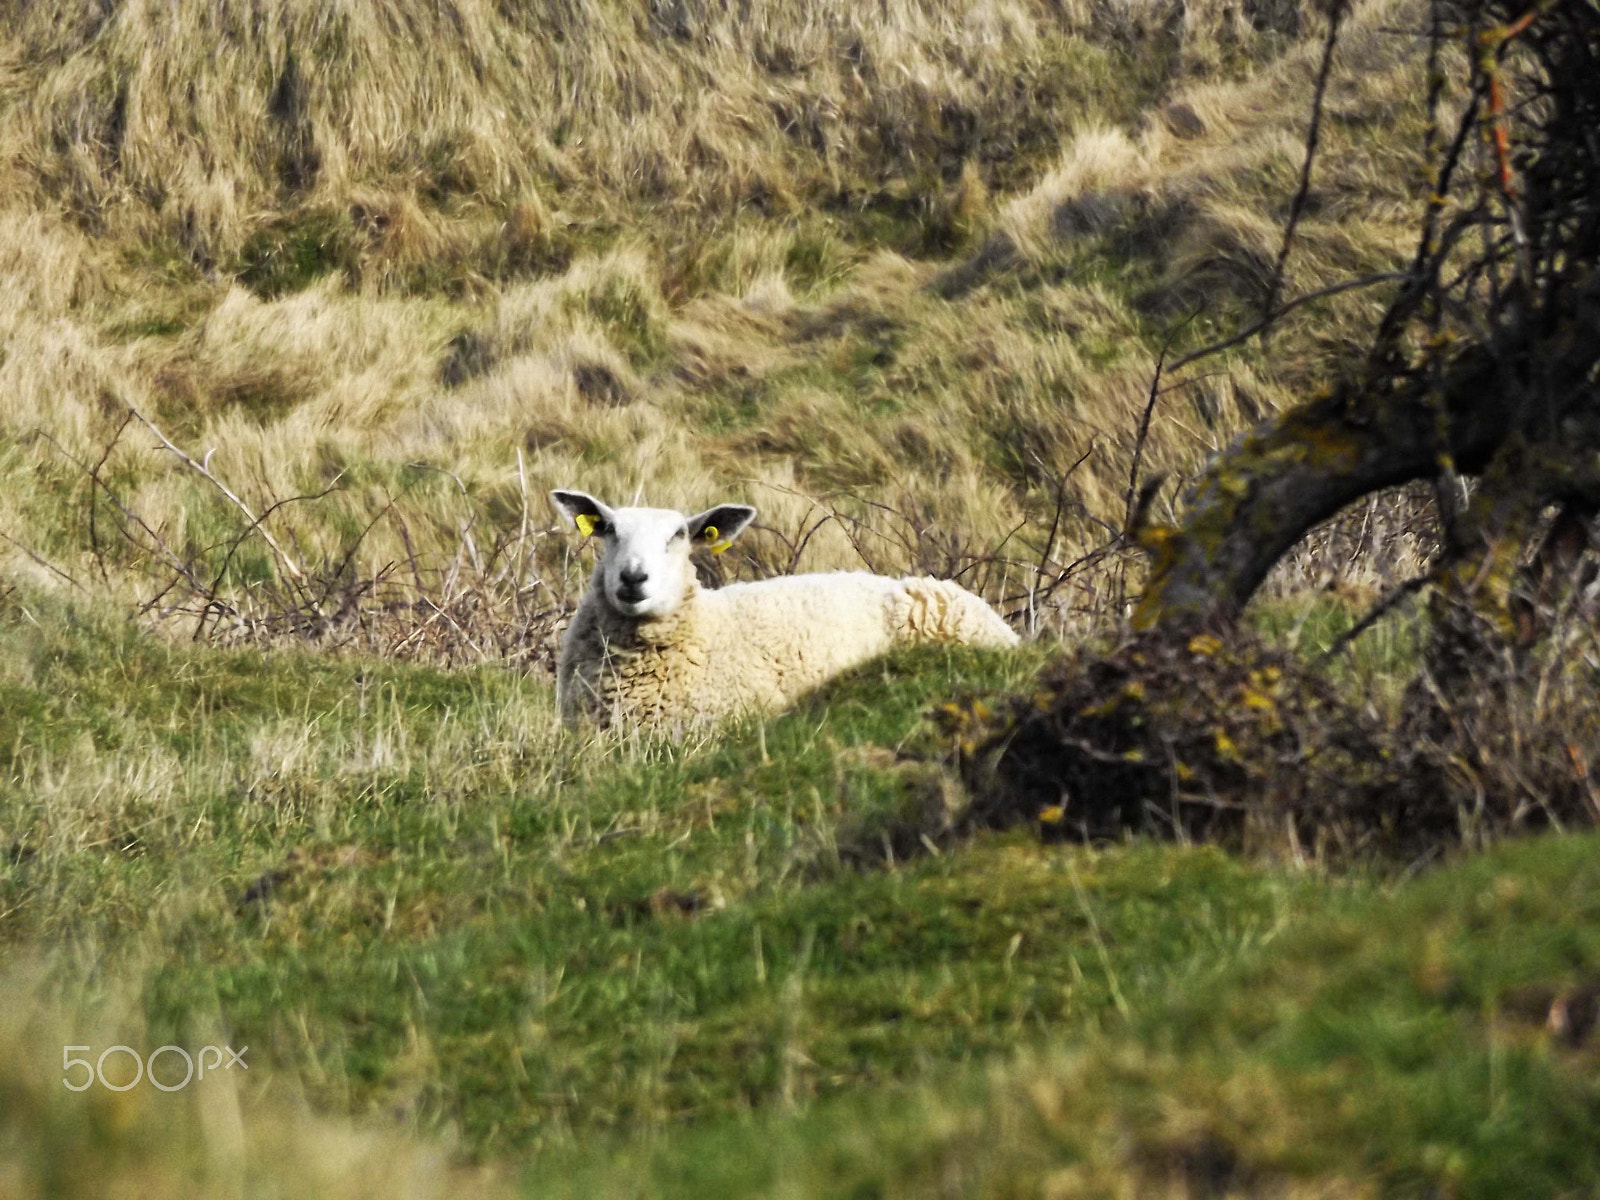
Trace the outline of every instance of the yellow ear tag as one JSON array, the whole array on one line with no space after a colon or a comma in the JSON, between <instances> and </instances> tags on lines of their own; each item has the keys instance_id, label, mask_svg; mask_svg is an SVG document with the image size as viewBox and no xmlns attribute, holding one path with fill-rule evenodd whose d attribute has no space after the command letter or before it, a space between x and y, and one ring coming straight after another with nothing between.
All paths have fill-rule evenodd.
<instances>
[{"instance_id":1,"label":"yellow ear tag","mask_svg":"<svg viewBox=\"0 0 1600 1200\"><path fill-rule=\"evenodd\" d=\"M596 519L592 514L576 514L574 521L581 535L585 537L593 536L596 526Z\"/></svg>"},{"instance_id":2,"label":"yellow ear tag","mask_svg":"<svg viewBox=\"0 0 1600 1200\"><path fill-rule=\"evenodd\" d=\"M702 537L708 544L710 552L714 555L719 555L728 549L731 545L731 539L719 540L719 532L716 526L706 525L702 531Z\"/></svg>"}]
</instances>

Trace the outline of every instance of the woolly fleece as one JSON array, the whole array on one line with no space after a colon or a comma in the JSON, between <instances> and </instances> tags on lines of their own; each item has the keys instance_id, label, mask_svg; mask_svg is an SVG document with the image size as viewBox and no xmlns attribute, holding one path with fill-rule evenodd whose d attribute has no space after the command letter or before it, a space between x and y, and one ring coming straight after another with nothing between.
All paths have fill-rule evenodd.
<instances>
[{"instance_id":1,"label":"woolly fleece","mask_svg":"<svg viewBox=\"0 0 1600 1200\"><path fill-rule=\"evenodd\" d=\"M558 659L558 690L563 717L570 723L585 715L605 725L622 718L653 724L695 725L744 710L782 708L836 675L904 643L938 642L1003 647L1017 644L1017 635L984 600L953 583L928 577L889 578L861 571L782 577L706 590L689 578L679 607L664 617L644 620L622 616L609 606L597 578L587 592L565 636Z\"/></svg>"}]
</instances>

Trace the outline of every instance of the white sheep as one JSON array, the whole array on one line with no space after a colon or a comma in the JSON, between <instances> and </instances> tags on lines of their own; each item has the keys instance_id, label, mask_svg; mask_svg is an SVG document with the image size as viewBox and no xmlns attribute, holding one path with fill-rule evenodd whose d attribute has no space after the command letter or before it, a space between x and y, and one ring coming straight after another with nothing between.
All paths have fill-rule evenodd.
<instances>
[{"instance_id":1,"label":"white sheep","mask_svg":"<svg viewBox=\"0 0 1600 1200\"><path fill-rule=\"evenodd\" d=\"M891 578L859 571L787 576L705 590L698 585L689 555L695 545L720 553L752 522L757 510L745 505L722 504L691 517L672 510L633 507L612 509L584 492L556 489L551 498L582 535L600 538L604 548L592 581L564 637L558 657L558 698L568 724L586 715L604 725L618 718L685 727L744 710L781 708L836 675L903 643L934 642L1011 647L1018 636L985 601L954 583L927 577Z\"/></svg>"}]
</instances>

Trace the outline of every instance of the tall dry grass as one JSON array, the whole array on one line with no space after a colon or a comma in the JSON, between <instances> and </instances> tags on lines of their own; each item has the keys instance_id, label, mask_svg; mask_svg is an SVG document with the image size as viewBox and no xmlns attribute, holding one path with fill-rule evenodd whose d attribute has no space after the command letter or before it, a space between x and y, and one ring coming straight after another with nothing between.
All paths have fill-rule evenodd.
<instances>
[{"instance_id":1,"label":"tall dry grass","mask_svg":"<svg viewBox=\"0 0 1600 1200\"><path fill-rule=\"evenodd\" d=\"M1259 300L1299 161L1314 14L1149 5L716 6L575 4L555 12L395 2L376 6L141 4L0 9L0 160L8 163L0 217L0 562L51 586L111 588L150 603L184 563L244 611L261 588L304 574L406 584L442 609L477 593L524 597L523 614L562 604L583 571L540 498L553 485L686 508L735 497L758 505L761 527L725 565L745 574L847 567L958 573L1031 624L1065 629L1080 610L1115 611L1130 577L1060 582L1121 524L1134 437L1165 330L1182 325L1189 344L1228 329ZM1421 97L1401 0L1368 0L1351 15L1310 212L1290 262L1289 292L1398 262L1405 245ZM1372 315L1375 301L1350 292L1279 332L1268 355L1248 348L1166 382L1142 453L1145 471L1185 476L1238 429L1307 387ZM133 410L214 474L205 479L167 451ZM216 483L232 489L284 552L273 551Z\"/></svg>"},{"instance_id":2,"label":"tall dry grass","mask_svg":"<svg viewBox=\"0 0 1600 1200\"><path fill-rule=\"evenodd\" d=\"M868 7L837 3L738 8L673 0L644 7L588 0L525 9L477 2L313 5L290 0L274 3L7 5L2 14L21 73L9 137L38 186L93 224L114 227L131 208L180 238L196 257L220 262L241 246L261 213L285 196L342 203L362 184L404 193L540 206L568 196L601 210L635 201L725 208L738 202L790 205L821 180L847 188L887 170L916 170L928 155L1004 157L1024 108L1048 101L1049 41L1086 28L1097 16L1091 5L967 4L906 0Z\"/></svg>"}]
</instances>

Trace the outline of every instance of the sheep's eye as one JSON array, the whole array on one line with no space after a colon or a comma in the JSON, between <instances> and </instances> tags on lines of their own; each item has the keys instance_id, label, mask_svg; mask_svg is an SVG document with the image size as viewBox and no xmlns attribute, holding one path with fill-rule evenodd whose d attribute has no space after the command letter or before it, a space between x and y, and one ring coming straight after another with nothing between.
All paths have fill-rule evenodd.
<instances>
[{"instance_id":1,"label":"sheep's eye","mask_svg":"<svg viewBox=\"0 0 1600 1200\"><path fill-rule=\"evenodd\" d=\"M685 527L678 530L669 538L668 545L672 544L687 537L687 528Z\"/></svg>"}]
</instances>

